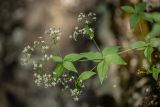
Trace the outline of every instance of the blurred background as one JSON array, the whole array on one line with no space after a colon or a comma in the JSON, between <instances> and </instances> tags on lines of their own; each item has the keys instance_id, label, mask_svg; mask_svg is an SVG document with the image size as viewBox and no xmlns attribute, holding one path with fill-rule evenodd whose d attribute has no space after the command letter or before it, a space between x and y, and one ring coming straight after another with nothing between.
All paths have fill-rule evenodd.
<instances>
[{"instance_id":1,"label":"blurred background","mask_svg":"<svg viewBox=\"0 0 160 107\"><path fill-rule=\"evenodd\" d=\"M0 107L159 107L157 106L149 106L145 105L144 98L147 93L151 91L151 83L156 84L154 80L143 75L138 75L138 69L143 70L143 66L147 66L146 62L143 58L143 54L140 52L129 52L122 55L122 56L128 64L125 66L120 66L114 65L110 66L107 78L102 85L101 85L97 77L91 79L85 83L86 85L85 89L78 102L74 102L68 95L62 95L58 88L51 89L47 89L36 87L32 78L32 69L29 67L23 68L20 64L19 60L23 47L34 42L39 36L43 36L46 29L54 26L62 30L62 35L59 43L60 49L63 55L74 52L83 52L95 50L89 40L83 39L83 38L76 42L68 37L73 33L75 26L81 26L77 21L78 14L82 12L87 13L92 12L96 13L97 19L93 24L96 36L96 40L100 47L102 48L109 45L119 45L126 49L130 43L139 40L143 40L145 36L151 28L151 25L143 20L141 22L143 33L140 30L138 25L133 32L130 28L129 21L130 15L122 11L120 7L124 5L128 5L133 6L143 0L15 0L1 0L0 3ZM160 6L160 0L144 0L147 4L146 11L149 11ZM81 64L81 69L83 69L90 66L90 63Z\"/></svg>"}]
</instances>

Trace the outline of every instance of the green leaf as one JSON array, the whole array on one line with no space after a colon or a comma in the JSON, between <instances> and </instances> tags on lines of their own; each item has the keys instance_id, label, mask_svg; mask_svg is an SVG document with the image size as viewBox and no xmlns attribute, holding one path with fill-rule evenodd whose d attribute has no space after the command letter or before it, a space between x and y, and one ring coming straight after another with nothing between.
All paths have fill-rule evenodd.
<instances>
[{"instance_id":1,"label":"green leaf","mask_svg":"<svg viewBox=\"0 0 160 107\"><path fill-rule=\"evenodd\" d=\"M104 61L100 62L97 66L97 70L98 74L101 84L102 84L106 76L108 69L108 64Z\"/></svg>"},{"instance_id":2,"label":"green leaf","mask_svg":"<svg viewBox=\"0 0 160 107\"><path fill-rule=\"evenodd\" d=\"M52 56L52 58L51 59L56 62L62 62L63 61L62 57L58 56Z\"/></svg>"},{"instance_id":3,"label":"green leaf","mask_svg":"<svg viewBox=\"0 0 160 107\"><path fill-rule=\"evenodd\" d=\"M128 13L134 13L135 11L133 7L129 6L122 6L121 9Z\"/></svg>"},{"instance_id":4,"label":"green leaf","mask_svg":"<svg viewBox=\"0 0 160 107\"><path fill-rule=\"evenodd\" d=\"M153 78L156 80L157 80L160 73L160 69L152 67L152 69L148 71L151 73L152 73Z\"/></svg>"},{"instance_id":5,"label":"green leaf","mask_svg":"<svg viewBox=\"0 0 160 107\"><path fill-rule=\"evenodd\" d=\"M144 50L144 54L147 59L147 60L151 62L151 57L154 50L152 47L148 47Z\"/></svg>"},{"instance_id":6,"label":"green leaf","mask_svg":"<svg viewBox=\"0 0 160 107\"><path fill-rule=\"evenodd\" d=\"M74 61L73 62L78 60L82 58L83 56L79 54L71 53L73 54L69 54L64 57L64 60L67 61L72 61L70 62Z\"/></svg>"},{"instance_id":7,"label":"green leaf","mask_svg":"<svg viewBox=\"0 0 160 107\"><path fill-rule=\"evenodd\" d=\"M158 38L152 38L149 40L149 44L153 47L156 47L160 45L160 39Z\"/></svg>"},{"instance_id":8,"label":"green leaf","mask_svg":"<svg viewBox=\"0 0 160 107\"><path fill-rule=\"evenodd\" d=\"M97 73L90 71L86 71L82 73L81 73L78 79L80 80L84 80L88 79Z\"/></svg>"},{"instance_id":9,"label":"green leaf","mask_svg":"<svg viewBox=\"0 0 160 107\"><path fill-rule=\"evenodd\" d=\"M154 25L151 31L148 35L151 37L154 37L158 35L159 33L160 35L160 24L154 24Z\"/></svg>"},{"instance_id":10,"label":"green leaf","mask_svg":"<svg viewBox=\"0 0 160 107\"><path fill-rule=\"evenodd\" d=\"M139 13L144 11L146 6L146 4L147 3L143 2L138 4L135 6L135 9L136 13Z\"/></svg>"},{"instance_id":11,"label":"green leaf","mask_svg":"<svg viewBox=\"0 0 160 107\"><path fill-rule=\"evenodd\" d=\"M105 56L109 54L117 53L119 49L119 46L109 46L105 48L104 48L102 52L103 56Z\"/></svg>"},{"instance_id":12,"label":"green leaf","mask_svg":"<svg viewBox=\"0 0 160 107\"><path fill-rule=\"evenodd\" d=\"M142 50L144 50L147 45L146 42L142 41L136 41L138 42L134 42L130 45L131 49Z\"/></svg>"},{"instance_id":13,"label":"green leaf","mask_svg":"<svg viewBox=\"0 0 160 107\"><path fill-rule=\"evenodd\" d=\"M130 26L132 30L135 26L140 20L142 16L138 14L135 14L131 16L130 21Z\"/></svg>"},{"instance_id":14,"label":"green leaf","mask_svg":"<svg viewBox=\"0 0 160 107\"><path fill-rule=\"evenodd\" d=\"M152 14L148 13L144 13L144 16L143 16L145 20L150 22L153 23L153 21Z\"/></svg>"},{"instance_id":15,"label":"green leaf","mask_svg":"<svg viewBox=\"0 0 160 107\"><path fill-rule=\"evenodd\" d=\"M151 14L151 15L154 21L156 22L160 22L160 13L156 12L154 13Z\"/></svg>"},{"instance_id":16,"label":"green leaf","mask_svg":"<svg viewBox=\"0 0 160 107\"><path fill-rule=\"evenodd\" d=\"M101 53L97 52L86 52L84 53L80 53L81 55L89 60L93 60L102 59L102 57Z\"/></svg>"},{"instance_id":17,"label":"green leaf","mask_svg":"<svg viewBox=\"0 0 160 107\"><path fill-rule=\"evenodd\" d=\"M105 58L105 62L108 64L120 64L125 65L126 63L117 53L113 53L113 54L106 55Z\"/></svg>"},{"instance_id":18,"label":"green leaf","mask_svg":"<svg viewBox=\"0 0 160 107\"><path fill-rule=\"evenodd\" d=\"M56 76L59 77L61 76L64 68L63 69L63 64L58 64L55 69Z\"/></svg>"},{"instance_id":19,"label":"green leaf","mask_svg":"<svg viewBox=\"0 0 160 107\"><path fill-rule=\"evenodd\" d=\"M68 61L64 61L63 64L64 68L65 68L70 71L77 72L77 71L73 63Z\"/></svg>"}]
</instances>

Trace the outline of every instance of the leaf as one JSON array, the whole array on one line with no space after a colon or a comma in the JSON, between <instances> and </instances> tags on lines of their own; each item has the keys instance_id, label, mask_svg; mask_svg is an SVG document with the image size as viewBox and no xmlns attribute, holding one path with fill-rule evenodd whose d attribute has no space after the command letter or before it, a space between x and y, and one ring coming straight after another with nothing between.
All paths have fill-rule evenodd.
<instances>
[{"instance_id":1,"label":"leaf","mask_svg":"<svg viewBox=\"0 0 160 107\"><path fill-rule=\"evenodd\" d=\"M147 59L147 60L151 62L151 57L154 50L152 47L147 47L144 51L144 55Z\"/></svg>"},{"instance_id":2,"label":"leaf","mask_svg":"<svg viewBox=\"0 0 160 107\"><path fill-rule=\"evenodd\" d=\"M156 12L154 13L151 14L151 15L154 21L156 22L160 22L160 13Z\"/></svg>"},{"instance_id":3,"label":"leaf","mask_svg":"<svg viewBox=\"0 0 160 107\"><path fill-rule=\"evenodd\" d=\"M160 69L159 69L152 67L152 70L151 68L150 73L152 73L152 77L156 80L157 80L160 73Z\"/></svg>"},{"instance_id":4,"label":"leaf","mask_svg":"<svg viewBox=\"0 0 160 107\"><path fill-rule=\"evenodd\" d=\"M140 20L142 16L138 14L135 14L131 16L130 21L130 26L132 30L135 26Z\"/></svg>"},{"instance_id":5,"label":"leaf","mask_svg":"<svg viewBox=\"0 0 160 107\"><path fill-rule=\"evenodd\" d=\"M160 24L154 24L154 25L151 31L148 35L151 37L154 37L158 35L159 33L160 35Z\"/></svg>"},{"instance_id":6,"label":"leaf","mask_svg":"<svg viewBox=\"0 0 160 107\"><path fill-rule=\"evenodd\" d=\"M82 73L81 73L78 79L80 80L84 80L88 79L97 73L90 71L86 71Z\"/></svg>"},{"instance_id":7,"label":"leaf","mask_svg":"<svg viewBox=\"0 0 160 107\"><path fill-rule=\"evenodd\" d=\"M58 64L55 69L56 76L59 77L61 76L64 68L63 69L63 64Z\"/></svg>"},{"instance_id":8,"label":"leaf","mask_svg":"<svg viewBox=\"0 0 160 107\"><path fill-rule=\"evenodd\" d=\"M52 58L51 59L56 62L62 62L63 61L62 57L58 56L52 56Z\"/></svg>"},{"instance_id":9,"label":"leaf","mask_svg":"<svg viewBox=\"0 0 160 107\"><path fill-rule=\"evenodd\" d=\"M160 39L158 38L152 38L149 40L149 44L153 47L158 47L156 46L160 45Z\"/></svg>"},{"instance_id":10,"label":"leaf","mask_svg":"<svg viewBox=\"0 0 160 107\"><path fill-rule=\"evenodd\" d=\"M97 52L87 52L85 53L80 53L81 55L89 60L93 60L102 59L102 57L101 53Z\"/></svg>"},{"instance_id":11,"label":"leaf","mask_svg":"<svg viewBox=\"0 0 160 107\"><path fill-rule=\"evenodd\" d=\"M135 9L136 13L139 13L144 11L146 6L146 4L147 3L143 2L138 4L135 6Z\"/></svg>"},{"instance_id":12,"label":"leaf","mask_svg":"<svg viewBox=\"0 0 160 107\"><path fill-rule=\"evenodd\" d=\"M105 56L105 62L108 64L120 64L125 65L127 63L116 53L112 54L110 54Z\"/></svg>"},{"instance_id":13,"label":"leaf","mask_svg":"<svg viewBox=\"0 0 160 107\"><path fill-rule=\"evenodd\" d=\"M130 45L131 49L142 50L144 50L147 45L146 42L142 41L136 41L138 42L134 42Z\"/></svg>"},{"instance_id":14,"label":"leaf","mask_svg":"<svg viewBox=\"0 0 160 107\"><path fill-rule=\"evenodd\" d=\"M105 56L109 54L116 53L118 52L119 48L119 46L109 46L105 48L104 48L102 52L103 56Z\"/></svg>"},{"instance_id":15,"label":"leaf","mask_svg":"<svg viewBox=\"0 0 160 107\"><path fill-rule=\"evenodd\" d=\"M145 20L150 22L153 23L153 21L152 14L148 13L144 13L144 16L143 16Z\"/></svg>"},{"instance_id":16,"label":"leaf","mask_svg":"<svg viewBox=\"0 0 160 107\"><path fill-rule=\"evenodd\" d=\"M97 66L97 70L98 74L101 84L102 84L106 76L108 69L108 64L104 61L100 62Z\"/></svg>"},{"instance_id":17,"label":"leaf","mask_svg":"<svg viewBox=\"0 0 160 107\"><path fill-rule=\"evenodd\" d=\"M67 61L72 61L70 62L74 61L73 62L78 60L82 58L83 56L79 54L71 53L73 54L69 54L64 57L64 60Z\"/></svg>"},{"instance_id":18,"label":"leaf","mask_svg":"<svg viewBox=\"0 0 160 107\"><path fill-rule=\"evenodd\" d=\"M135 11L133 7L129 6L122 6L121 9L128 13L134 13Z\"/></svg>"},{"instance_id":19,"label":"leaf","mask_svg":"<svg viewBox=\"0 0 160 107\"><path fill-rule=\"evenodd\" d=\"M70 71L77 72L77 71L73 63L68 61L64 61L63 64L64 68L65 68Z\"/></svg>"},{"instance_id":20,"label":"leaf","mask_svg":"<svg viewBox=\"0 0 160 107\"><path fill-rule=\"evenodd\" d=\"M102 52L104 59L105 57L105 62L107 62L107 64L127 64L125 62L118 54L119 47L117 46L110 46L105 48L104 48Z\"/></svg>"}]
</instances>

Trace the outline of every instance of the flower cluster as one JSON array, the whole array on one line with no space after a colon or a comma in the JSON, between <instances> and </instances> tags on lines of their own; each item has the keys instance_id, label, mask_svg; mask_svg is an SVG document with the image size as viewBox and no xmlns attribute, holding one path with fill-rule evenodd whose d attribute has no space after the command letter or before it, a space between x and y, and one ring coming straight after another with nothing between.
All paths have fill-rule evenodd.
<instances>
[{"instance_id":1,"label":"flower cluster","mask_svg":"<svg viewBox=\"0 0 160 107\"><path fill-rule=\"evenodd\" d=\"M33 42L32 46L30 45L26 46L22 52L22 56L21 59L22 65L27 66L25 65L32 64L33 70L33 78L36 85L36 86L40 87L49 88L57 87L61 88L62 91L68 91L76 102L78 100L80 95L82 92L82 88L84 88L84 85L81 81L81 87L78 87L77 89L75 82L76 84L77 77L71 73L67 72L63 72L61 76L57 76L57 75L53 67L54 67L53 63L53 57L58 55L50 54L48 54L49 51L50 53L53 45L57 45L57 43L60 39L60 37L62 33L60 30L61 29L57 29L54 27L46 31L44 36L40 36L37 40ZM51 61L51 66L47 66L50 64ZM51 41L54 44L50 44ZM58 62L55 62L55 66ZM36 53L36 56L33 55ZM79 29L77 28L76 28L77 30ZM83 32L85 31L80 31Z\"/></svg>"},{"instance_id":2,"label":"flower cluster","mask_svg":"<svg viewBox=\"0 0 160 107\"><path fill-rule=\"evenodd\" d=\"M62 31L61 33L60 29L56 29L54 26L53 28L51 28L44 33L48 34L46 35L49 36L50 39L54 41L55 44L59 39L60 41L60 36L62 35Z\"/></svg>"},{"instance_id":3,"label":"flower cluster","mask_svg":"<svg viewBox=\"0 0 160 107\"><path fill-rule=\"evenodd\" d=\"M47 73L42 74L38 73L34 73L34 77L35 83L38 87L39 86L46 88L51 88L56 86L61 88L63 90L61 91L66 91L70 92L71 96L74 99L72 100L78 101L80 94L81 96L82 91L81 89L77 89L75 86L76 77L74 76L69 75L71 74L65 73L63 74L62 77L59 78L57 77L55 72L51 73L53 74L45 74ZM84 83L81 82L82 86L83 89L84 87Z\"/></svg>"},{"instance_id":4,"label":"flower cluster","mask_svg":"<svg viewBox=\"0 0 160 107\"><path fill-rule=\"evenodd\" d=\"M87 25L88 23L89 25L90 21L96 21L96 14L91 12L87 14L83 13L80 13L78 16L77 21L80 22L84 21Z\"/></svg>"},{"instance_id":5,"label":"flower cluster","mask_svg":"<svg viewBox=\"0 0 160 107\"><path fill-rule=\"evenodd\" d=\"M82 22L82 25L84 22L84 26L82 27L80 27L76 26L74 31L73 34L74 35L70 35L69 38L73 38L76 42L77 41L77 37L80 35L85 36L85 35L89 36L89 39L93 39L94 35L94 31L90 24L94 21L96 21L96 14L91 12L87 14L81 13L78 15L78 20L77 18L78 22Z\"/></svg>"}]
</instances>

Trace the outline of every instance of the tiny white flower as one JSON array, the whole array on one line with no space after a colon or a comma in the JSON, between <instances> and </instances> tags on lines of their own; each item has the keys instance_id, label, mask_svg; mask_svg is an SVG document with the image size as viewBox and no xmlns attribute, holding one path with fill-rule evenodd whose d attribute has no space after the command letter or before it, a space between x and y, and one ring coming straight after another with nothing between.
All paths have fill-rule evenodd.
<instances>
[{"instance_id":1,"label":"tiny white flower","mask_svg":"<svg viewBox=\"0 0 160 107\"><path fill-rule=\"evenodd\" d=\"M42 68L42 64L39 64L39 67Z\"/></svg>"},{"instance_id":2,"label":"tiny white flower","mask_svg":"<svg viewBox=\"0 0 160 107\"><path fill-rule=\"evenodd\" d=\"M56 39L59 40L60 40L60 37L58 35Z\"/></svg>"}]
</instances>

